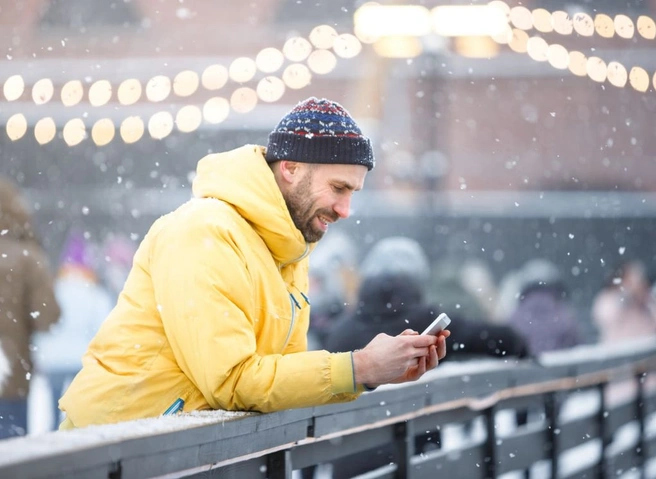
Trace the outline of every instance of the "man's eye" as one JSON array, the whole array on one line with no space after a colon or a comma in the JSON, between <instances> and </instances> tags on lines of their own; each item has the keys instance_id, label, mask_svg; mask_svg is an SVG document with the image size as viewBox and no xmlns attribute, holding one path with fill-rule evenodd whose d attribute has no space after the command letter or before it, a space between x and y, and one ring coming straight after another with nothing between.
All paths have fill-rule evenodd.
<instances>
[{"instance_id":1,"label":"man's eye","mask_svg":"<svg viewBox=\"0 0 656 479\"><path fill-rule=\"evenodd\" d=\"M339 193L344 191L345 189L344 187L340 186L335 186L334 184L333 189L334 191Z\"/></svg>"}]
</instances>

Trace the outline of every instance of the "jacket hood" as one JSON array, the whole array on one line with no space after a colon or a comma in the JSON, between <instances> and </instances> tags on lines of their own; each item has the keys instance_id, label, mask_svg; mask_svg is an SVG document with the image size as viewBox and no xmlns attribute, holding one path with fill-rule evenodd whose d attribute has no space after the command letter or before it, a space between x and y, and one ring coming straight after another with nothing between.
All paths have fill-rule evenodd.
<instances>
[{"instance_id":1,"label":"jacket hood","mask_svg":"<svg viewBox=\"0 0 656 479\"><path fill-rule=\"evenodd\" d=\"M33 239L34 237L31 220L31 216L18 188L11 182L4 178L0 178L0 233L2 236L6 235L11 238L19 240Z\"/></svg>"},{"instance_id":2,"label":"jacket hood","mask_svg":"<svg viewBox=\"0 0 656 479\"><path fill-rule=\"evenodd\" d=\"M242 217L246 219L261 237L277 262L284 264L298 260L311 250L301 234L294 224L282 194L276 182L272 171L264 158L265 148L260 146L247 145L228 152L208 155L199 161L195 178L192 187L194 198L215 198L223 201L234 207Z\"/></svg>"}]
</instances>

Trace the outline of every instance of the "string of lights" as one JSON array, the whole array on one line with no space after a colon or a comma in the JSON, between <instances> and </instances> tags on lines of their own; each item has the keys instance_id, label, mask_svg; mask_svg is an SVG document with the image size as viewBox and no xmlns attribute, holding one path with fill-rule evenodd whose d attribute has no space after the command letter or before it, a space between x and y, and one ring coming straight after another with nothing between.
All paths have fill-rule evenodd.
<instances>
[{"instance_id":1,"label":"string of lights","mask_svg":"<svg viewBox=\"0 0 656 479\"><path fill-rule=\"evenodd\" d=\"M117 103L122 106L130 106L145 101L155 104L174 98L189 98L201 88L213 94L224 89L231 83L238 86L229 94L212 96L201 105L185 103L174 113L162 110L150 115L146 121L139 115L129 115L119 123L105 117L92 123L85 118L72 118L63 125L62 137L69 146L75 146L90 136L97 146L107 145L115 138L117 130L123 142L130 144L140 140L147 131L151 138L159 140L166 138L175 129L184 133L193 132L203 124L220 124L233 112L243 114L252 111L259 102L273 103L281 99L287 89L302 89L310 84L313 74L324 75L333 71L339 58L353 58L362 52L362 43L373 43L375 50L385 44L377 31L381 21L367 14L381 6L366 3L355 12L355 34L340 34L330 25L321 25L314 28L307 38L296 36L287 40L281 49L269 47L261 50L254 58L238 57L227 66L218 63L207 66L201 73L188 69L171 76L157 74L144 83L136 78L125 79L115 88L109 80L70 80L62 85L57 96L65 108L80 105L86 99L90 107L97 108ZM656 39L656 22L644 14L635 21L622 13L613 17L599 12L594 17L583 11L571 15L561 10L551 12L543 8L529 9L523 5L511 7L504 0L495 0L486 5L482 23L468 17L467 27L518 53L527 54L531 59L600 83L608 82L619 89L628 86L645 93L652 84L656 90L656 73L652 77L640 66L627 67L617 60L608 62L597 56L590 56L557 43L550 44L540 35L554 33L564 36L576 34L585 37L599 36L606 39L616 37L631 40L639 36L648 40ZM419 5L406 5L405 14L412 15L412 34L427 34L433 31L442 36L455 36L449 14L458 14L458 6L436 7L431 11ZM56 87L50 78L41 78L31 86L31 98L35 105L43 105L55 100ZM16 73L4 81L2 91L7 102L23 99L27 93L24 77ZM52 117L43 117L34 124L34 136L39 144L47 144L55 138L58 127ZM6 133L14 141L24 137L28 129L28 121L22 113L16 113L6 121ZM411 38L401 22L388 22L395 26L395 40ZM384 12L394 20L401 13L388 6ZM244 85L256 81L254 87ZM529 36L530 31L536 31L537 35Z\"/></svg>"},{"instance_id":2,"label":"string of lights","mask_svg":"<svg viewBox=\"0 0 656 479\"><path fill-rule=\"evenodd\" d=\"M651 77L642 66L634 66L629 69L619 61L611 61L607 63L604 59L594 55L588 57L584 53L574 50L570 51L565 46L558 44L549 44L539 35L529 36L527 32L534 30L542 34L553 33L565 36L575 34L585 37L591 37L596 34L607 39L617 36L629 40L635 38L636 34L647 40L656 39L656 23L650 17L642 15L635 22L626 15L618 14L614 18L602 13L596 14L594 18L584 12L579 12L571 16L565 11L550 12L541 8L530 10L523 6L510 7L506 2L498 0L488 4L503 12L508 20L506 31L492 37L497 43L507 44L509 48L518 53L526 53L532 59L539 62L547 62L554 68L561 70L568 70L576 76L587 77L598 83L608 82L615 87L622 88L628 85L639 92L646 92L650 87L650 80L656 90L656 73Z\"/></svg>"},{"instance_id":3,"label":"string of lights","mask_svg":"<svg viewBox=\"0 0 656 479\"><path fill-rule=\"evenodd\" d=\"M254 81L259 72L262 76L254 87L240 85L229 94L211 97L200 106L193 104L182 105L175 114L162 110L151 115L146 122L139 116L128 116L117 125L110 118L103 118L89 125L91 138L97 146L107 145L115 138L117 130L123 142L130 144L140 140L147 130L152 139L165 139L175 128L182 133L194 132L204 123L218 124L224 121L232 111L243 114L252 111L260 101L270 103L280 100L286 89L302 89L310 84L313 74L322 75L330 73L337 66L337 57L353 58L363 50L360 42L353 34L339 34L330 25L319 25L312 30L308 39L298 36L288 39L282 49L264 48L254 58L240 57L232 61L228 67L220 64L210 65L199 74L191 70L184 70L171 77L164 75L154 76L143 85L137 78L122 80L115 92L109 80L100 79L90 83L86 92L88 103L91 107L109 106L113 96L120 106L129 106L145 100L154 103L164 102L173 96L183 98L190 97L201 88L211 92L222 90L231 82L241 85ZM74 118L63 124L62 137L68 146L76 146L88 137L85 118ZM85 96L85 86L81 80L75 79L65 83L60 90L61 103L66 107L82 104ZM32 100L37 105L43 105L55 99L55 85L48 77L35 82L31 89ZM57 126L52 116L38 119L34 126L34 136L39 144L47 144L56 137ZM26 94L26 86L22 75L12 75L3 83L3 95L8 102L19 100ZM6 121L6 131L10 139L15 141L24 137L28 129L28 121L22 113L16 113Z\"/></svg>"}]
</instances>

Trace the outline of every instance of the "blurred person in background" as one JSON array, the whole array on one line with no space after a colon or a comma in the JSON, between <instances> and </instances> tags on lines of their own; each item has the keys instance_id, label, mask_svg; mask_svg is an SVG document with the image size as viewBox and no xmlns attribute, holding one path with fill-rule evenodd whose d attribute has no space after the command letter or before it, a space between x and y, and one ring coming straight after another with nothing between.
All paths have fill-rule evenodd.
<instances>
[{"instance_id":1,"label":"blurred person in background","mask_svg":"<svg viewBox=\"0 0 656 479\"><path fill-rule=\"evenodd\" d=\"M47 332L39 333L34 337L36 370L46 378L51 394L52 423L49 429L56 429L60 421L60 412L58 404L66 386L81 368L83 355L89 343L112 308L113 302L110 293L99 283L95 266L96 260L91 242L87 241L81 231L73 229L69 233L64 245L55 282L55 295L61 310L61 317L58 323Z\"/></svg>"},{"instance_id":2,"label":"blurred person in background","mask_svg":"<svg viewBox=\"0 0 656 479\"><path fill-rule=\"evenodd\" d=\"M249 144L227 152L207 155L198 162L191 200L155 221L138 248L124 288L115 307L85 352L82 367L59 403L66 414L60 430L198 410L217 409L267 412L355 400L362 391L382 384L414 381L436 365L446 353L446 334L425 337L412 332L396 336L376 335L363 350L332 354L327 351L307 351L307 334L309 326L308 256L333 222L349 217L352 195L363 187L367 173L375 166L372 145L345 109L336 102L312 97L299 103L283 117L270 134L267 147Z\"/></svg>"},{"instance_id":3,"label":"blurred person in background","mask_svg":"<svg viewBox=\"0 0 656 479\"><path fill-rule=\"evenodd\" d=\"M473 294L465 286L463 282L463 269L465 261L451 257L433 263L430 287L427 290L427 298L430 303L435 305L442 311L453 311L458 316L472 321L489 322L489 316L478 297Z\"/></svg>"},{"instance_id":4,"label":"blurred person in background","mask_svg":"<svg viewBox=\"0 0 656 479\"><path fill-rule=\"evenodd\" d=\"M443 311L453 320L450 326L452 345L449 356L450 360L471 356L508 356L525 357L528 353L526 341L509 326L487 324L479 315L484 314L480 308L476 307L477 299L471 298L461 286L457 292L451 281L431 281L430 263L421 245L416 240L406 237L396 236L382 239L375 244L363 259L360 268L360 284L355 310L341 318L328 335L326 346L329 351L341 351L361 348L375 334L382 332L392 335L398 334L407 328L422 331ZM436 290L440 284L448 284L443 290ZM453 272L442 275L453 279ZM434 276L441 276L441 272L435 271Z\"/></svg>"},{"instance_id":5,"label":"blurred person in background","mask_svg":"<svg viewBox=\"0 0 656 479\"><path fill-rule=\"evenodd\" d=\"M592 306L592 315L593 321L599 332L599 342L604 343L613 343L652 336L656 336L656 302L650 293L650 286L644 264L641 260L628 260L620 263L612 272L607 279L605 284L595 297Z\"/></svg>"},{"instance_id":6,"label":"blurred person in background","mask_svg":"<svg viewBox=\"0 0 656 479\"><path fill-rule=\"evenodd\" d=\"M498 294L496 282L493 274L488 263L478 258L467 258L460 269L459 276L462 287L478 300L478 302L484 313L483 318L487 321L491 321L493 316Z\"/></svg>"},{"instance_id":7,"label":"blurred person in background","mask_svg":"<svg viewBox=\"0 0 656 479\"><path fill-rule=\"evenodd\" d=\"M522 337L507 326L488 324L478 318L468 318L462 315L465 308L458 308L456 301L451 301L448 295L452 289L429 294L434 299L443 294L445 298L439 305L426 303L427 290L433 286L428 258L419 243L413 239L399 236L385 238L376 243L362 261L360 272L361 282L355 311L340 319L328 336L325 348L332 352L346 351L364 347L371 336L381 332L390 335L397 335L408 329L422 331L442 312L446 312L452 320L449 329L453 343L448 355L449 361L479 357L496 357L514 360L528 356L528 350ZM376 448L368 452L342 458L333 462L333 478L352 477L393 462L393 446ZM425 452L440 445L440 435L438 431L417 437L415 447L416 451ZM463 293L459 293L459 301L468 302Z\"/></svg>"},{"instance_id":8,"label":"blurred person in background","mask_svg":"<svg viewBox=\"0 0 656 479\"><path fill-rule=\"evenodd\" d=\"M358 278L358 250L355 241L344 232L333 232L318 244L311 256L309 270L309 291L312 302L310 313L310 323L308 335L308 349L313 350L324 349L326 337L338 318L347 312L353 309L357 292Z\"/></svg>"},{"instance_id":9,"label":"blurred person in background","mask_svg":"<svg viewBox=\"0 0 656 479\"><path fill-rule=\"evenodd\" d=\"M35 332L48 330L59 318L60 310L54 293L53 280L46 254L36 239L32 224L31 216L17 187L8 179L0 177L0 439L23 435L27 433L27 410L31 376L33 371L30 343Z\"/></svg>"},{"instance_id":10,"label":"blurred person in background","mask_svg":"<svg viewBox=\"0 0 656 479\"><path fill-rule=\"evenodd\" d=\"M638 259L625 259L618 264L606 279L605 283L594 299L592 306L592 320L598 331L599 344L612 344L615 348L618 344L642 340L656 340L656 300L650 295L650 287L644 263ZM632 400L637 392L637 385L635 380L612 382L605 387L605 400L607 405L612 406ZM656 377L648 374L644 386L647 391L656 391Z\"/></svg>"},{"instance_id":11,"label":"blurred person in background","mask_svg":"<svg viewBox=\"0 0 656 479\"><path fill-rule=\"evenodd\" d=\"M520 270L519 275L519 299L516 308L510 315L508 323L517 331L525 337L533 354L539 354L549 351L571 348L582 343L580 324L574 309L570 303L566 285L557 266L546 259L536 258L526 262Z\"/></svg>"}]
</instances>

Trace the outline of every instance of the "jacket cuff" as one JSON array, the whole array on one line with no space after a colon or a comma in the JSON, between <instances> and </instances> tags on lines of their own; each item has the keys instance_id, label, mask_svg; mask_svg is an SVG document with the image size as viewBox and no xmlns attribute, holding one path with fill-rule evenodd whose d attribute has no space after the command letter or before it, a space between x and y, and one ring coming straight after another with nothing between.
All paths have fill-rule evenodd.
<instances>
[{"instance_id":1,"label":"jacket cuff","mask_svg":"<svg viewBox=\"0 0 656 479\"><path fill-rule=\"evenodd\" d=\"M353 353L347 352L345 353L339 353L331 354L330 358L331 376L332 390L333 394L348 393L353 393L357 392L353 364L351 355Z\"/></svg>"}]
</instances>

